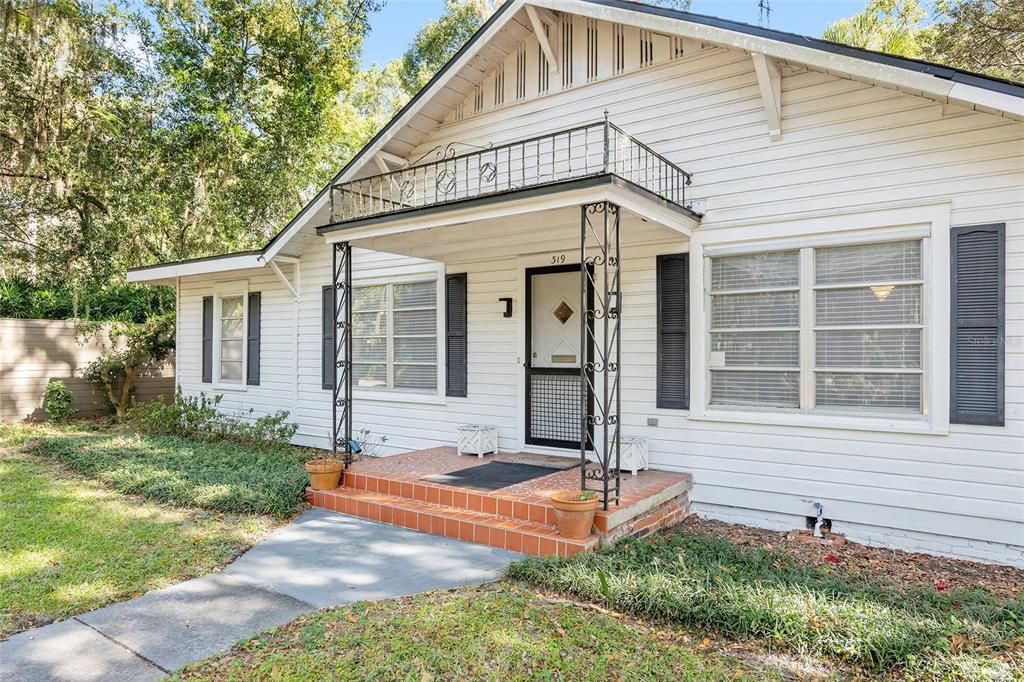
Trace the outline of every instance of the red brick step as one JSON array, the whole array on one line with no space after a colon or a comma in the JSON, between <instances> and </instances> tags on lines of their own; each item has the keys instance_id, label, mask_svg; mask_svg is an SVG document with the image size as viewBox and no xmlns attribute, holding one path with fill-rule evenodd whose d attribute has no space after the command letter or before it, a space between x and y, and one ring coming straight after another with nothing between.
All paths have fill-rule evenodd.
<instances>
[{"instance_id":1,"label":"red brick step","mask_svg":"<svg viewBox=\"0 0 1024 682\"><path fill-rule=\"evenodd\" d=\"M316 506L343 513L437 535L496 547L535 556L568 556L597 547L599 540L596 536L581 540L566 539L559 535L553 525L417 500L402 496L356 488L338 488L330 491L311 491L311 502Z\"/></svg>"}]
</instances>

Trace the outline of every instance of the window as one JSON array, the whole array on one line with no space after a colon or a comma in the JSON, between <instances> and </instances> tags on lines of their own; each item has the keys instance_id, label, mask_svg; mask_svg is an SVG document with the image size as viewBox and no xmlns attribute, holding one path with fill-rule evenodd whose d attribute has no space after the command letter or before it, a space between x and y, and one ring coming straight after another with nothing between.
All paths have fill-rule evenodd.
<instances>
[{"instance_id":1,"label":"window","mask_svg":"<svg viewBox=\"0 0 1024 682\"><path fill-rule=\"evenodd\" d=\"M436 392L438 384L438 340L437 281L430 280L354 287L353 295L353 382L355 387L366 389L385 389L420 392Z\"/></svg>"},{"instance_id":2,"label":"window","mask_svg":"<svg viewBox=\"0 0 1024 682\"><path fill-rule=\"evenodd\" d=\"M923 414L923 309L922 241L914 241L792 250L712 258L710 264L710 405L797 410Z\"/></svg>"},{"instance_id":3,"label":"window","mask_svg":"<svg viewBox=\"0 0 1024 682\"><path fill-rule=\"evenodd\" d=\"M219 330L217 356L218 382L226 384L241 384L243 376L243 352L245 341L245 298L243 294L228 296L222 296L218 299L219 305Z\"/></svg>"}]
</instances>

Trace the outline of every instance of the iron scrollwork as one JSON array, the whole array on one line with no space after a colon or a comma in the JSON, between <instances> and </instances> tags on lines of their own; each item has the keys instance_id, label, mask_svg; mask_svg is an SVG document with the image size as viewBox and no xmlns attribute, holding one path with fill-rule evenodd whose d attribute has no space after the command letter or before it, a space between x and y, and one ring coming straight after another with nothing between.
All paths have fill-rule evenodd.
<instances>
[{"instance_id":1,"label":"iron scrollwork","mask_svg":"<svg viewBox=\"0 0 1024 682\"><path fill-rule=\"evenodd\" d=\"M619 504L621 493L620 453L620 357L621 353L620 324L621 310L620 279L619 206L609 202L598 202L581 206L580 273L584 313L581 317L582 350L581 379L586 388L582 404L581 473L581 488L598 493L605 510L612 503ZM593 447L594 461L587 456L588 444ZM594 292L593 301L587 294L588 289Z\"/></svg>"},{"instance_id":2,"label":"iron scrollwork","mask_svg":"<svg viewBox=\"0 0 1024 682\"><path fill-rule=\"evenodd\" d=\"M332 252L334 335L334 358L332 414L332 454L336 457L340 455L346 466L352 462L352 342L351 338L352 330L352 278L351 245L345 241L334 245Z\"/></svg>"}]
</instances>

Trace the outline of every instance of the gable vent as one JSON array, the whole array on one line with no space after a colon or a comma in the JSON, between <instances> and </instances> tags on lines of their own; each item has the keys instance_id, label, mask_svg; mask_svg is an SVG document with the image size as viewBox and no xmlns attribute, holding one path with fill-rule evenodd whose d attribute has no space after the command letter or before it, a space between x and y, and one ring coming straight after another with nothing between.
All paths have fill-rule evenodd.
<instances>
[{"instance_id":1,"label":"gable vent","mask_svg":"<svg viewBox=\"0 0 1024 682\"><path fill-rule=\"evenodd\" d=\"M654 45L652 32L647 30L640 31L640 68L645 68L654 63Z\"/></svg>"},{"instance_id":2,"label":"gable vent","mask_svg":"<svg viewBox=\"0 0 1024 682\"><path fill-rule=\"evenodd\" d=\"M478 113L482 111L484 107L484 93L482 88L476 85L474 93L474 104L473 113Z\"/></svg>"},{"instance_id":3,"label":"gable vent","mask_svg":"<svg viewBox=\"0 0 1024 682\"><path fill-rule=\"evenodd\" d=\"M494 106L496 107L501 106L504 102L505 80L505 75L504 64L496 71L494 85Z\"/></svg>"},{"instance_id":4,"label":"gable vent","mask_svg":"<svg viewBox=\"0 0 1024 682\"><path fill-rule=\"evenodd\" d=\"M588 82L595 80L598 75L598 23L596 19L588 18L586 24L587 61L586 66L586 77Z\"/></svg>"},{"instance_id":5,"label":"gable vent","mask_svg":"<svg viewBox=\"0 0 1024 682\"><path fill-rule=\"evenodd\" d=\"M521 45L517 52L516 67L515 97L518 101L526 98L526 47Z\"/></svg>"},{"instance_id":6,"label":"gable vent","mask_svg":"<svg viewBox=\"0 0 1024 682\"><path fill-rule=\"evenodd\" d=\"M672 58L676 59L680 58L684 56L684 39L677 36L672 36Z\"/></svg>"},{"instance_id":7,"label":"gable vent","mask_svg":"<svg viewBox=\"0 0 1024 682\"><path fill-rule=\"evenodd\" d=\"M542 48L538 44L537 48L538 58L538 77L537 81L538 87L538 95L542 95L548 92L550 85L550 66ZM545 24L544 30L546 35L550 39L548 28Z\"/></svg>"},{"instance_id":8,"label":"gable vent","mask_svg":"<svg viewBox=\"0 0 1024 682\"><path fill-rule=\"evenodd\" d=\"M573 82L573 29L572 17L563 17L561 20L561 45L562 87L567 88L572 86Z\"/></svg>"},{"instance_id":9,"label":"gable vent","mask_svg":"<svg viewBox=\"0 0 1024 682\"><path fill-rule=\"evenodd\" d=\"M613 73L617 75L623 72L625 67L625 32L624 27L620 24L613 24Z\"/></svg>"}]
</instances>

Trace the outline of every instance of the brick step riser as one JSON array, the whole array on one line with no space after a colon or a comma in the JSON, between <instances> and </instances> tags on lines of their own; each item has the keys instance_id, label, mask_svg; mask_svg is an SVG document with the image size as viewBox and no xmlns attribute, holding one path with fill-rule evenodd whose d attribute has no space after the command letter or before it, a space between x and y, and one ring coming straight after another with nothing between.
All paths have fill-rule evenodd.
<instances>
[{"instance_id":1,"label":"brick step riser","mask_svg":"<svg viewBox=\"0 0 1024 682\"><path fill-rule=\"evenodd\" d=\"M457 514L460 510L451 507L447 512L441 507L417 511L402 509L386 503L347 496L343 490L323 492L314 492L309 501L315 506L350 515L431 534L499 548L535 556L567 556L596 547L598 541L596 537L583 541L570 541L541 536L530 532L496 527L481 519L469 520L452 518L447 514Z\"/></svg>"},{"instance_id":2,"label":"brick step riser","mask_svg":"<svg viewBox=\"0 0 1024 682\"><path fill-rule=\"evenodd\" d=\"M480 512L518 521L526 521L554 526L555 522L554 509L548 505L505 499L484 493L475 493L451 487L391 480L385 477L376 477L345 471L343 481L343 487L375 493L386 494L411 500L469 511Z\"/></svg>"}]
</instances>

